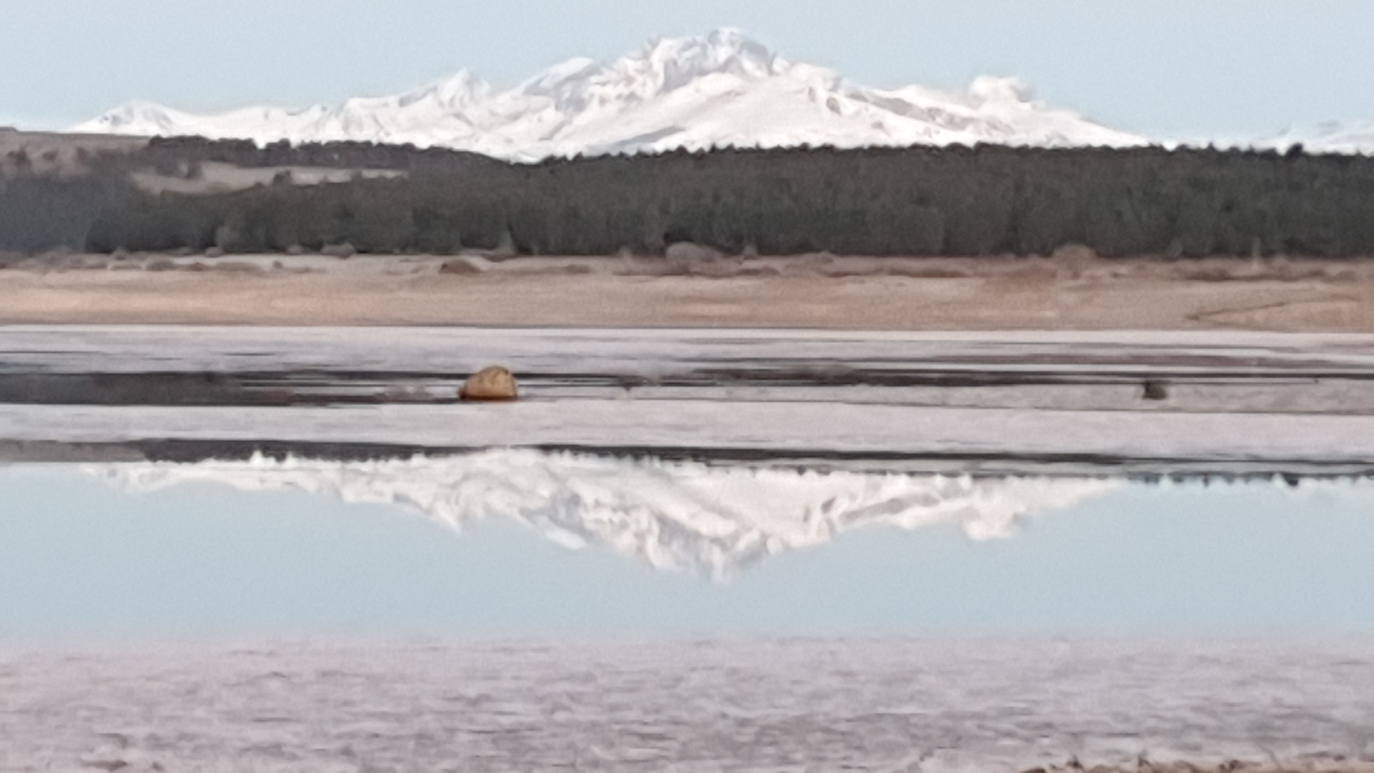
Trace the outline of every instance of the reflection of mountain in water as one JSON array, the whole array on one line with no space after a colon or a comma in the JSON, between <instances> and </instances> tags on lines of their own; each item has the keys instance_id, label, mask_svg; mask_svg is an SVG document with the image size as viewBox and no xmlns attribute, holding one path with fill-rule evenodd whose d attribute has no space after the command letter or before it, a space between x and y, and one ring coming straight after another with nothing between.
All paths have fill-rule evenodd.
<instances>
[{"instance_id":1,"label":"reflection of mountain in water","mask_svg":"<svg viewBox=\"0 0 1374 773\"><path fill-rule=\"evenodd\" d=\"M195 481L223 483L243 490L299 490L338 497L345 502L398 504L457 529L472 521L496 516L514 519L572 549L600 542L662 569L697 568L719 578L770 555L827 543L844 531L872 524L910 529L939 524L957 524L974 540L1008 536L1023 517L1071 505L1115 488L1116 482L1088 479L1040 478L977 479L966 477L738 467L518 450L492 450L460 456L357 462L304 459L121 464L88 468L125 490L144 492Z\"/></svg>"}]
</instances>

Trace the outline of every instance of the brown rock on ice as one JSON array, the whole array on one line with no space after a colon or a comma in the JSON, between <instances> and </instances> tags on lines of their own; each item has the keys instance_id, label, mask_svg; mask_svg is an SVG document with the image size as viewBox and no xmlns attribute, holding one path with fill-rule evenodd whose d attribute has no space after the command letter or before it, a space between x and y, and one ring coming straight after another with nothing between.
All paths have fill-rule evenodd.
<instances>
[{"instance_id":1,"label":"brown rock on ice","mask_svg":"<svg viewBox=\"0 0 1374 773\"><path fill-rule=\"evenodd\" d=\"M459 390L459 399L478 401L503 401L516 399L518 395L516 380L508 368L497 366L490 366L471 375Z\"/></svg>"}]
</instances>

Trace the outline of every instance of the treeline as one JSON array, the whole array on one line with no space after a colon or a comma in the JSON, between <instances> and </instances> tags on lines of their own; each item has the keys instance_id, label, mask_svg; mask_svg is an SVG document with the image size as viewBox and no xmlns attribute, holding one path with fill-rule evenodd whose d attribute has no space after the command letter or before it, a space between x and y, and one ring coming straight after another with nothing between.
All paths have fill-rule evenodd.
<instances>
[{"instance_id":1,"label":"treeline","mask_svg":"<svg viewBox=\"0 0 1374 773\"><path fill-rule=\"evenodd\" d=\"M354 141L292 144L283 140L260 146L249 140L210 140L199 137L152 138L144 149L132 154L102 153L98 165L103 170L138 168L151 168L166 172L195 163L218 162L244 167L298 166L365 169L418 170L456 174L505 168L509 164L480 154L437 147L420 149L411 144L391 145Z\"/></svg>"},{"instance_id":2,"label":"treeline","mask_svg":"<svg viewBox=\"0 0 1374 773\"><path fill-rule=\"evenodd\" d=\"M111 211L112 205L137 199L137 192L119 178L91 175L76 178L40 177L0 178L0 251L38 252L57 248L78 250L86 249L92 224Z\"/></svg>"},{"instance_id":3,"label":"treeline","mask_svg":"<svg viewBox=\"0 0 1374 773\"><path fill-rule=\"evenodd\" d=\"M994 146L847 150L830 149L727 150L553 160L535 164L509 164L466 153L350 143L257 148L251 144L169 139L136 156L93 165L93 173L73 180L20 175L0 182L0 248L33 250L58 245L99 252L219 248L228 252L270 252L348 244L362 253L443 252L504 247L524 253L607 254L626 248L653 253L676 241L693 241L727 251L790 254L815 251L885 255L1048 254L1064 244L1083 244L1106 256L1153 255L1180 256L1286 254L1334 257L1374 254L1374 157L1202 149L1037 149ZM404 177L304 186L281 174L273 183L231 193L200 195L142 192L127 181L130 164L185 170L209 159L247 166L331 166L404 170Z\"/></svg>"}]
</instances>

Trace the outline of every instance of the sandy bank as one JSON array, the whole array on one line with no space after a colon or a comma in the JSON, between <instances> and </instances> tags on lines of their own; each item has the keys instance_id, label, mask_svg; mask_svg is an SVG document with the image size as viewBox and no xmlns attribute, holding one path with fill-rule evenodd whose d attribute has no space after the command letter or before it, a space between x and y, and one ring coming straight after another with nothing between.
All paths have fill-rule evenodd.
<instances>
[{"instance_id":1,"label":"sandy bank","mask_svg":"<svg viewBox=\"0 0 1374 773\"><path fill-rule=\"evenodd\" d=\"M1067 261L996 259L757 258L689 266L613 258L524 258L495 262L482 257L353 257L285 256L172 259L156 256L115 260L102 256L19 262L0 272L0 323L91 323L334 325L464 325L758 327L919 330L966 329L1242 329L1297 331L1374 331L1374 266L1366 262L1264 261Z\"/></svg>"}]
</instances>

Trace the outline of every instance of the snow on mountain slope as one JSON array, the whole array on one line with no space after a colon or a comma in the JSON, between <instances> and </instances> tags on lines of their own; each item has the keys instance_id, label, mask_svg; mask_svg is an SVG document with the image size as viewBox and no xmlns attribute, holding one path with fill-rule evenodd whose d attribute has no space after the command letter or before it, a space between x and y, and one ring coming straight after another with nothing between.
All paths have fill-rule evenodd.
<instances>
[{"instance_id":1,"label":"snow on mountain slope","mask_svg":"<svg viewBox=\"0 0 1374 773\"><path fill-rule=\"evenodd\" d=\"M1374 121L1351 122L1329 121L1310 127L1291 129L1255 144L1259 147L1275 148L1281 151L1300 143L1307 151L1348 154L1356 154L1374 152Z\"/></svg>"},{"instance_id":2,"label":"snow on mountain slope","mask_svg":"<svg viewBox=\"0 0 1374 773\"><path fill-rule=\"evenodd\" d=\"M1118 482L1090 479L1015 478L991 480L963 477L734 467L521 450L491 450L461 456L347 463L305 459L118 464L91 467L88 471L127 491L148 492L187 482L219 483L248 491L296 490L336 497L346 502L396 504L455 529L484 518L508 517L571 549L599 543L665 570L696 569L721 579L770 555L821 545L850 530L874 525L910 529L956 523L974 540L1009 536L1024 517L1066 507L1117 488Z\"/></svg>"},{"instance_id":3,"label":"snow on mountain slope","mask_svg":"<svg viewBox=\"0 0 1374 773\"><path fill-rule=\"evenodd\" d=\"M356 140L452 147L512 159L721 146L762 147L830 144L842 147L983 142L1043 146L1142 144L1145 138L1098 125L1070 111L1052 108L1031 99L1027 86L1012 78L981 77L962 92L947 92L916 86L881 90L852 84L832 70L787 60L735 30L721 29L702 37L663 39L606 64L587 59L568 60L508 90L496 90L466 71L401 95L346 100L343 104L296 109L255 106L213 115L197 115L143 102L126 104L76 127L72 131L146 135L202 135L214 138L247 138L258 142Z\"/></svg>"}]
</instances>

